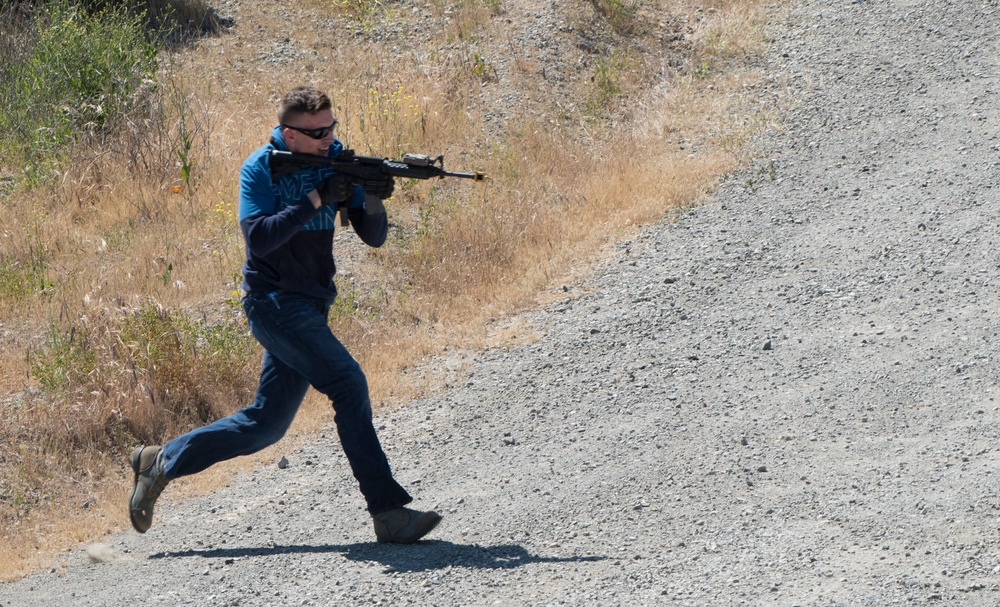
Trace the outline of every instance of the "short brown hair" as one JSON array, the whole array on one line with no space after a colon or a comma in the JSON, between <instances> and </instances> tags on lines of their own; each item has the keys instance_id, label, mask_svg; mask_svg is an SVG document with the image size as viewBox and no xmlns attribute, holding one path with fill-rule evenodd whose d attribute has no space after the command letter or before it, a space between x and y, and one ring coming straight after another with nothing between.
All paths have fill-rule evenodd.
<instances>
[{"instance_id":1,"label":"short brown hair","mask_svg":"<svg viewBox=\"0 0 1000 607\"><path fill-rule=\"evenodd\" d=\"M300 86L290 90L282 97L278 111L278 118L279 124L286 124L286 121L302 114L315 114L332 107L331 100L326 94L312 87Z\"/></svg>"}]
</instances>

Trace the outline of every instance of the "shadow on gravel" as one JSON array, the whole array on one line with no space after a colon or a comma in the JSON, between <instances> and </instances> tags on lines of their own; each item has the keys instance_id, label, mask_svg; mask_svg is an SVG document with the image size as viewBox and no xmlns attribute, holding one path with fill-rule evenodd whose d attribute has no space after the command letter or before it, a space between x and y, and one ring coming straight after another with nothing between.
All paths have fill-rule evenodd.
<instances>
[{"instance_id":1,"label":"shadow on gravel","mask_svg":"<svg viewBox=\"0 0 1000 607\"><path fill-rule=\"evenodd\" d=\"M477 569L510 569L533 563L586 562L605 560L605 556L583 556L553 557L534 555L522 546L510 544L494 546L466 545L436 540L430 540L411 545L383 545L372 542L351 544L303 545L276 545L265 547L227 548L214 548L173 552L163 552L150 555L150 559L197 557L216 559L230 559L250 557L263 557L287 554L342 553L348 560L380 563L386 567L385 573L404 572L415 572L453 567L463 567Z\"/></svg>"}]
</instances>

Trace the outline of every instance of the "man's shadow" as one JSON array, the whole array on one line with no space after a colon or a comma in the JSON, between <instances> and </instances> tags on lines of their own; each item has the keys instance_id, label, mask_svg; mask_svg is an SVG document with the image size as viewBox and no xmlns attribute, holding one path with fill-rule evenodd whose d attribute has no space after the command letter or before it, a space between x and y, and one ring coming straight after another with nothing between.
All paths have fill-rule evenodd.
<instances>
[{"instance_id":1,"label":"man's shadow","mask_svg":"<svg viewBox=\"0 0 1000 607\"><path fill-rule=\"evenodd\" d=\"M456 567L479 569L510 569L533 563L588 562L603 560L608 557L599 556L546 557L532 554L522 546L511 544L488 546L457 544L448 541L430 540L406 546L379 544L371 542L349 544L303 545L277 545L260 547L195 549L175 552L169 551L150 555L150 559L197 557L213 559L228 559L272 556L286 554L327 553L341 553L349 560L363 562L378 562L387 567L384 573L405 572L415 572Z\"/></svg>"}]
</instances>

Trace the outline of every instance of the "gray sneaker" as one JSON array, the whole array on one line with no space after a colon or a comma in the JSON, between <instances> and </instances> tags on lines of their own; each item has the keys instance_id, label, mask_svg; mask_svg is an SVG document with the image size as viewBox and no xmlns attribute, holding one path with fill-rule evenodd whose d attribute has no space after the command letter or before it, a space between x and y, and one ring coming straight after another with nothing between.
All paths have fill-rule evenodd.
<instances>
[{"instance_id":1,"label":"gray sneaker","mask_svg":"<svg viewBox=\"0 0 1000 607\"><path fill-rule=\"evenodd\" d=\"M416 542L434 529L443 517L434 511L424 512L407 508L398 508L384 513L373 515L375 534L379 543L397 543L408 544Z\"/></svg>"},{"instance_id":2,"label":"gray sneaker","mask_svg":"<svg viewBox=\"0 0 1000 607\"><path fill-rule=\"evenodd\" d=\"M131 465L135 474L135 484L129 500L129 512L132 525L140 533L146 532L152 525L154 503L169 481L163 474L161 453L162 446L143 446L135 449L131 457Z\"/></svg>"}]
</instances>

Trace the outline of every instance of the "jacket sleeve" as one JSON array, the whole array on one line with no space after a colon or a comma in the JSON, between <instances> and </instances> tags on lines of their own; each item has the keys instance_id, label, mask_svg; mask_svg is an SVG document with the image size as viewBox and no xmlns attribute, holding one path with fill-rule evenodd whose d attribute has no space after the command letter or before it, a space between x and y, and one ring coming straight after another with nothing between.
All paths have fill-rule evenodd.
<instances>
[{"instance_id":1,"label":"jacket sleeve","mask_svg":"<svg viewBox=\"0 0 1000 607\"><path fill-rule=\"evenodd\" d=\"M384 210L380 213L368 214L364 207L352 204L348 211L348 216L352 226L362 241L375 248L382 246L386 240L388 227L387 214ZM355 197L365 196L360 187L356 189Z\"/></svg>"},{"instance_id":2,"label":"jacket sleeve","mask_svg":"<svg viewBox=\"0 0 1000 607\"><path fill-rule=\"evenodd\" d=\"M278 211L274 189L271 184L270 171L260 160L246 163L241 170L239 194L239 210L240 224L247 246L254 255L265 255L284 244L306 223L319 212L306 195Z\"/></svg>"}]
</instances>

